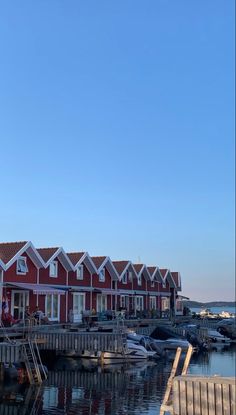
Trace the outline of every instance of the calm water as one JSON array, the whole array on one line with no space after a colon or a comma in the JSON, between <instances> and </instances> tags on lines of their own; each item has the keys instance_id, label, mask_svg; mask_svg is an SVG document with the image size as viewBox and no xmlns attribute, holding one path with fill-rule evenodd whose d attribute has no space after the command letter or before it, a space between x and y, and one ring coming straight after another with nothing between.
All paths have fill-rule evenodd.
<instances>
[{"instance_id":1,"label":"calm water","mask_svg":"<svg viewBox=\"0 0 236 415\"><path fill-rule=\"evenodd\" d=\"M21 385L12 384L6 385L0 390L0 414L17 415L30 414L47 415L45 414L58 415L64 414L73 415L149 415L157 415L164 395L166 384L171 368L172 361L162 361L136 364L124 366L120 365L108 366L103 369L92 364L88 361L60 358L49 372L48 380L38 391ZM189 369L189 373L194 374L212 375L217 374L224 376L235 376L236 344L229 347L219 350L197 355L193 355Z\"/></svg>"},{"instance_id":2,"label":"calm water","mask_svg":"<svg viewBox=\"0 0 236 415\"><path fill-rule=\"evenodd\" d=\"M234 307L210 307L211 312L217 314L222 312L223 311L227 311L227 312L235 314L236 312L236 308ZM194 312L198 313L203 309L205 308L203 307L199 307L193 308L195 307L191 307L191 311Z\"/></svg>"}]
</instances>

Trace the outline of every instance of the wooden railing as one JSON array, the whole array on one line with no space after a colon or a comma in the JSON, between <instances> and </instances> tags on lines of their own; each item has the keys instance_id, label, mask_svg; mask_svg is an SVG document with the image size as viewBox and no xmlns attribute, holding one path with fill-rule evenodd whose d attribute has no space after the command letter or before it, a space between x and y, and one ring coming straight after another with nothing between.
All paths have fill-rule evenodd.
<instances>
[{"instance_id":1,"label":"wooden railing","mask_svg":"<svg viewBox=\"0 0 236 415\"><path fill-rule=\"evenodd\" d=\"M209 377L205 377L189 375L179 376L174 379L173 386L173 401L174 415L188 415L192 414L205 415L235 415L236 411L235 392L235 378L220 377L216 376Z\"/></svg>"}]
</instances>

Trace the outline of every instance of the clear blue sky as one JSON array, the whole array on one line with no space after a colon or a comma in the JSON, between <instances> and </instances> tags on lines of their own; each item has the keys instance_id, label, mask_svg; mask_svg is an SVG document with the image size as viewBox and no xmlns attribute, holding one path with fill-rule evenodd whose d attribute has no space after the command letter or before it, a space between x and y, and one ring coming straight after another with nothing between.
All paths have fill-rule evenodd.
<instances>
[{"instance_id":1,"label":"clear blue sky","mask_svg":"<svg viewBox=\"0 0 236 415\"><path fill-rule=\"evenodd\" d=\"M197 300L234 300L234 0L214 0L138 0L100 1L64 0L21 1L14 0L1 2L0 9L0 201L0 241L32 240L36 247L61 245L66 250L86 250L92 255L108 255L113 259L126 259L181 271L183 283L183 294Z\"/></svg>"}]
</instances>

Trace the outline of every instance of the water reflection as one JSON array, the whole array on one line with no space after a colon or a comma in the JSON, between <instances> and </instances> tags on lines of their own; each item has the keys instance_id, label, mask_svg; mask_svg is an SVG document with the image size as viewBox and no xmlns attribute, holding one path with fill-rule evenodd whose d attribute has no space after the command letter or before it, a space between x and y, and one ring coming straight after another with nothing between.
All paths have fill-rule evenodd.
<instances>
[{"instance_id":1,"label":"water reflection","mask_svg":"<svg viewBox=\"0 0 236 415\"><path fill-rule=\"evenodd\" d=\"M25 387L24 385L10 384L1 388L0 393L0 415L23 415L32 414L44 415L48 414L57 415L63 414L74 415L158 415L172 363L168 361L150 362L124 365L120 364L101 367L88 360L70 359L60 358L53 369L49 371L48 379L41 388ZM215 350L210 353L199 354L192 357L189 372L193 374L200 374L209 375L217 373L226 376L234 376L236 349L235 345L227 349Z\"/></svg>"}]
</instances>

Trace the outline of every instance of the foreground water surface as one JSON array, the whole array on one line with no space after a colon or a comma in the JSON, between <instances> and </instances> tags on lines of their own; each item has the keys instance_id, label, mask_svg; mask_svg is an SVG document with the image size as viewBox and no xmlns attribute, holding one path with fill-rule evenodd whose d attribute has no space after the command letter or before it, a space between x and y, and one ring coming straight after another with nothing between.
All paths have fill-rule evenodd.
<instances>
[{"instance_id":1,"label":"foreground water surface","mask_svg":"<svg viewBox=\"0 0 236 415\"><path fill-rule=\"evenodd\" d=\"M119 364L101 367L88 361L69 358L59 358L49 371L48 379L41 388L28 387L14 383L10 383L0 386L0 415L48 414L55 415L67 414L72 415L141 415L158 415L165 390L167 381L172 365L172 360L161 360L157 362L149 362L126 365ZM235 376L236 345L234 344L228 347L192 356L190 367L188 372L192 374L212 375L217 374L224 376Z\"/></svg>"}]
</instances>

